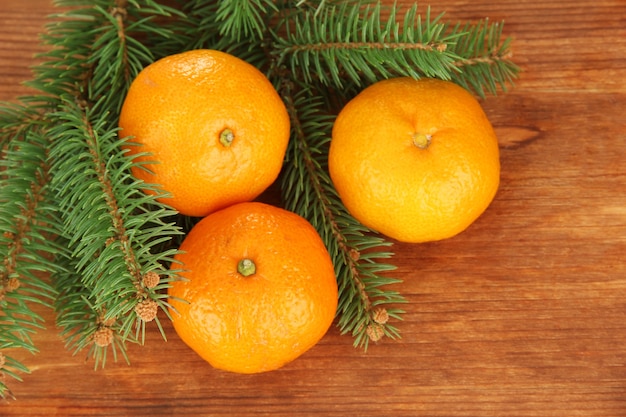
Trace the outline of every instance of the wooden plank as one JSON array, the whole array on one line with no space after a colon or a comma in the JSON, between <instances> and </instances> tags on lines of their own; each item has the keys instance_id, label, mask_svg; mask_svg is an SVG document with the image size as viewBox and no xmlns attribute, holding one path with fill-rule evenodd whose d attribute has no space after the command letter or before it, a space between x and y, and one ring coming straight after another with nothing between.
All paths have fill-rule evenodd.
<instances>
[{"instance_id":1,"label":"wooden plank","mask_svg":"<svg viewBox=\"0 0 626 417\"><path fill-rule=\"evenodd\" d=\"M180 342L166 320L167 343L151 328L145 346L130 347L131 365L110 362L104 370L93 371L93 364L65 350L51 311L41 310L49 328L33 337L42 352L34 356L22 353L18 355L33 371L23 382L10 385L18 399L0 405L2 416L167 415L243 415L464 416L626 416L626 173L623 162L626 151L626 5L622 0L587 1L529 0L477 1L446 0L433 4L433 12L445 11L449 21L485 18L505 21L505 32L515 37L513 54L525 72L509 94L489 98L482 103L501 141L502 183L493 205L472 227L457 237L445 241L418 245L395 244L397 276L405 281L397 287L407 298L405 321L398 323L404 338L372 345L366 353L351 347L352 340L334 328L314 349L279 371L258 375L236 375L214 370ZM50 0L6 1L0 7L0 100L11 100L29 91L18 84L28 78L33 53L42 51L36 40L52 7Z\"/></svg>"}]
</instances>

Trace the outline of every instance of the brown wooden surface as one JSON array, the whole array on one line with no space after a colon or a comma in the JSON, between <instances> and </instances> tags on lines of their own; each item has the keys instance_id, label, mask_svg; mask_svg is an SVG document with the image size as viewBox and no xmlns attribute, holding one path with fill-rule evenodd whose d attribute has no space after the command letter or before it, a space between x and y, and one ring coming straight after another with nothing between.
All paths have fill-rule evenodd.
<instances>
[{"instance_id":1,"label":"brown wooden surface","mask_svg":"<svg viewBox=\"0 0 626 417\"><path fill-rule=\"evenodd\" d=\"M395 246L398 277L405 281L396 288L408 298L405 320L399 324L404 338L371 346L367 353L353 349L351 337L339 335L336 327L310 352L277 372L248 376L215 371L182 344L168 325L169 342L163 342L152 328L145 347L130 347L131 365L110 362L105 370L93 371L93 364L65 350L51 312L43 310L49 329L34 336L41 353L18 355L32 370L23 383L10 384L18 400L0 404L0 416L151 415L183 416L187 415L457 416L626 416L626 133L626 2L622 0L471 0L432 1L434 12L446 11L449 21L484 18L506 21L505 32L515 37L514 54L524 72L513 91L482 103L501 139L502 185L492 206L470 229L453 239L431 244ZM49 0L3 0L0 6L0 100L11 100L29 91L18 83L29 78L45 16L54 11Z\"/></svg>"}]
</instances>

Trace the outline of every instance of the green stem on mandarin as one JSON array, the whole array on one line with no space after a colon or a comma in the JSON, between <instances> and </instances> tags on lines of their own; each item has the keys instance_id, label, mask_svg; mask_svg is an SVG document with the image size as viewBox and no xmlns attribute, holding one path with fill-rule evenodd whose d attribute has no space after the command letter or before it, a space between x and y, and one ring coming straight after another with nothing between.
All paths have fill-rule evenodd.
<instances>
[{"instance_id":1,"label":"green stem on mandarin","mask_svg":"<svg viewBox=\"0 0 626 417\"><path fill-rule=\"evenodd\" d=\"M419 148L422 149L427 149L430 144L432 136L421 133L415 133L412 138L413 140L413 144Z\"/></svg>"},{"instance_id":2,"label":"green stem on mandarin","mask_svg":"<svg viewBox=\"0 0 626 417\"><path fill-rule=\"evenodd\" d=\"M251 275L255 274L256 270L256 265L251 259L245 258L241 260L240 260L237 266L237 269L238 273L245 277L251 276Z\"/></svg>"},{"instance_id":3,"label":"green stem on mandarin","mask_svg":"<svg viewBox=\"0 0 626 417\"><path fill-rule=\"evenodd\" d=\"M232 143L234 139L234 134L232 130L228 128L226 128L220 133L219 138L219 140L221 144L225 147L229 147Z\"/></svg>"}]
</instances>

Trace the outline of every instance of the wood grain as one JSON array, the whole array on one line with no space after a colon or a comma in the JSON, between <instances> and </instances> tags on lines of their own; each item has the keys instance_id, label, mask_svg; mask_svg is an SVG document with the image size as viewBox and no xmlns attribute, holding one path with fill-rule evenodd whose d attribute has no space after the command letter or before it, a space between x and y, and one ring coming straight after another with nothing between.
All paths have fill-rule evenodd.
<instances>
[{"instance_id":1,"label":"wood grain","mask_svg":"<svg viewBox=\"0 0 626 417\"><path fill-rule=\"evenodd\" d=\"M336 416L626 416L626 169L623 162L626 152L626 3L622 0L591 1L527 0L434 1L433 12L445 11L449 21L482 19L505 20L505 33L514 37L514 55L524 72L513 91L482 102L501 142L502 184L494 203L474 225L454 239L421 245L395 244L397 276L405 281L397 287L407 298L405 321L398 323L404 338L373 345L366 353L352 348L352 340L334 328L314 349L279 371L259 375L243 376L213 370L178 340L170 325L165 325L169 340L164 342L153 328L145 346L130 347L131 365L110 362L105 370L93 371L93 364L65 350L51 311L41 310L49 327L35 336L39 355L17 354L32 370L23 383L11 384L17 400L0 404L1 416L138 416L143 415ZM13 100L29 91L18 83L30 78L29 67L35 63L33 54L42 50L37 38L52 8L50 0L5 0L0 7L0 100Z\"/></svg>"}]
</instances>

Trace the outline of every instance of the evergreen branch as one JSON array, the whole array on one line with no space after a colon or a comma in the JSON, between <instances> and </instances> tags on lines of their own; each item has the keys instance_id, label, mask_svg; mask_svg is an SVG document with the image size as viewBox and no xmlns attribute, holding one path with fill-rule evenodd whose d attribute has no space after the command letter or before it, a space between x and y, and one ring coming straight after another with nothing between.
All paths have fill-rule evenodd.
<instances>
[{"instance_id":1,"label":"evergreen branch","mask_svg":"<svg viewBox=\"0 0 626 417\"><path fill-rule=\"evenodd\" d=\"M0 228L2 232L0 242L0 377L9 376L21 381L18 372L29 372L27 367L2 351L9 349L23 349L32 353L37 352L30 335L43 327L43 318L31 309L31 305L40 304L48 307L56 294L51 286L42 279L45 274L56 271L59 267L50 259L61 249L54 240L56 223L55 209L48 198L48 186L49 175L46 159L47 138L41 132L37 122L30 119L32 115L24 108L6 106L1 109L3 154L0 160ZM0 378L0 399L13 396L3 378Z\"/></svg>"},{"instance_id":2,"label":"evergreen branch","mask_svg":"<svg viewBox=\"0 0 626 417\"><path fill-rule=\"evenodd\" d=\"M189 0L183 4L182 9L184 17L171 22L176 27L175 32L181 34L184 38L178 48L179 51L204 48L211 49L220 49L215 47L223 37L219 35L219 31L220 23L216 20L218 4L215 0Z\"/></svg>"},{"instance_id":3,"label":"evergreen branch","mask_svg":"<svg viewBox=\"0 0 626 417\"><path fill-rule=\"evenodd\" d=\"M58 324L81 335L73 346L79 349L102 328L118 331L108 339L109 343L118 340L121 351L125 342L132 339L131 331L135 325L139 341L144 339L144 322L158 320L157 309L167 310L166 296L154 291L158 284L167 283L176 278L175 273L165 268L172 261L175 250L152 254L151 248L181 232L165 219L174 215L174 211L155 200L162 195L152 186L133 179L130 173L130 162L121 147L125 140L117 138L117 129L111 129L102 117L96 118L101 102L96 103L93 108L83 108L72 102L65 102L58 112L51 115L56 122L49 132L52 142L50 153L52 176L51 185L64 220L63 233L71 252L71 264L75 273L58 281L60 297L57 309L63 311L59 315ZM75 321L85 311L91 322ZM156 282L149 285L144 281L151 275L157 274ZM70 294L63 292L67 288L80 287ZM145 194L142 189L151 189L154 194Z\"/></svg>"},{"instance_id":4,"label":"evergreen branch","mask_svg":"<svg viewBox=\"0 0 626 417\"><path fill-rule=\"evenodd\" d=\"M47 52L38 56L43 62L34 67L35 78L25 84L42 92L42 111L53 110L58 103L58 97L70 93L79 96L78 91L84 88L84 84L89 75L91 68L87 60L91 53L91 47L95 42L98 32L98 26L94 25L95 17L83 8L72 8L64 13L56 16L56 20L47 25L47 30L42 37L44 45L51 46ZM69 7L77 7L76 2L71 1L60 4Z\"/></svg>"},{"instance_id":5,"label":"evergreen branch","mask_svg":"<svg viewBox=\"0 0 626 417\"><path fill-rule=\"evenodd\" d=\"M119 321L115 319L105 319L104 313L96 310L91 301L93 297L89 288L77 279L77 273L75 269L75 261L70 257L64 257L57 260L60 265L64 265L63 270L53 276L53 281L58 291L58 295L55 301L55 306L57 313L57 322L62 328L60 335L65 339L66 348L73 350L74 354L88 348L87 357L94 358L94 368L100 366L105 367L108 349L112 350L113 357L116 362L119 350L129 364L125 343L130 340L122 340Z\"/></svg>"},{"instance_id":6,"label":"evergreen branch","mask_svg":"<svg viewBox=\"0 0 626 417\"><path fill-rule=\"evenodd\" d=\"M460 58L453 64L460 70L452 74L452 80L466 88L475 92L483 98L487 92L496 95L499 86L503 91L507 91L507 84L513 84L521 69L511 60L512 54L510 50L511 38L503 39L503 22L490 23L487 19L476 23L461 25L457 24L451 32L456 33L465 33L466 35L460 37L457 43L451 46L453 50Z\"/></svg>"},{"instance_id":7,"label":"evergreen branch","mask_svg":"<svg viewBox=\"0 0 626 417\"><path fill-rule=\"evenodd\" d=\"M134 181L129 174L130 162L123 155L114 125L130 82L143 67L154 59L147 40L176 44L174 33L155 22L157 17L182 16L177 10L151 1L96 0L88 2L67 0L62 4L73 8L59 16L61 22L51 25L44 41L53 48L43 56L45 62L35 69L36 79L29 84L43 92L41 109L52 114L50 157L53 173L52 183L64 221L60 234L71 253L56 259L68 269L55 275L54 283L60 294L56 301L57 318L69 345L79 350L89 346L96 363L104 366L107 348L112 346L115 357L120 350L125 357L124 343L128 340L144 340L145 322L154 320L163 334L157 315L159 309L166 310L168 297L161 292L175 276L164 267L172 258L175 251L168 249L153 254L151 250L181 232L166 220L174 215L173 211L156 202L155 197L146 197L139 188L154 188ZM144 284L145 277L159 277L149 287Z\"/></svg>"},{"instance_id":8,"label":"evergreen branch","mask_svg":"<svg viewBox=\"0 0 626 417\"><path fill-rule=\"evenodd\" d=\"M287 152L281 186L284 206L309 220L315 227L325 243L333 260L339 287L338 323L342 333L351 333L355 338L355 346L367 347L369 341L378 341L383 336L398 337L397 329L388 322L389 316L399 319L402 311L396 308L386 308L388 304L404 303L404 299L399 293L381 288L401 281L380 274L395 268L379 261L392 256L384 248L391 244L374 235L346 212L332 184L327 169L327 149L334 119L323 112L323 100L304 87L296 92L292 83L283 83L281 92L291 118L292 136Z\"/></svg>"},{"instance_id":9,"label":"evergreen branch","mask_svg":"<svg viewBox=\"0 0 626 417\"><path fill-rule=\"evenodd\" d=\"M168 18L174 16L182 16L182 12L151 0L136 1L128 0L97 0L93 1L67 0L60 3L70 9L56 16L56 20L47 26L47 31L43 37L44 43L52 48L39 57L44 61L34 68L35 79L26 83L53 99L69 93L88 103L93 103L105 95L110 102L103 105L111 115L117 115L129 85L140 70L156 59L147 40L158 43L178 46L177 37L172 30L160 24L156 18ZM162 54L167 54L172 49L166 49Z\"/></svg>"},{"instance_id":10,"label":"evergreen branch","mask_svg":"<svg viewBox=\"0 0 626 417\"><path fill-rule=\"evenodd\" d=\"M482 96L487 92L495 94L499 87L506 91L507 84L512 84L520 70L510 59L510 39L502 39L502 23L490 24L487 20L476 23L458 24L451 29L442 20L444 14L431 18L429 8L423 18L418 14L416 4L407 9L400 24L400 10L395 6L389 9L386 21L382 15L386 9L378 3L364 7L358 3L325 6L320 14L318 10L295 15L292 22L285 22L286 36L275 33L277 60L291 67L293 71L301 71L306 82L316 82L343 89L346 79L359 86L386 78L401 76L409 76L414 78L433 77L454 81Z\"/></svg>"},{"instance_id":11,"label":"evergreen branch","mask_svg":"<svg viewBox=\"0 0 626 417\"><path fill-rule=\"evenodd\" d=\"M215 21L220 22L218 30L220 35L228 38L237 42L243 39L247 41L261 40L264 36L266 31L266 21L271 14L270 11L277 12L278 10L273 0L217 0L218 7L215 16Z\"/></svg>"},{"instance_id":12,"label":"evergreen branch","mask_svg":"<svg viewBox=\"0 0 626 417\"><path fill-rule=\"evenodd\" d=\"M92 46L89 62L93 68L93 72L90 77L90 86L92 93L88 96L92 101L98 99L101 95L105 95L112 101L110 106L106 101L102 106L115 115L119 114L126 92L132 81L145 66L156 59L150 47L149 41L166 39L170 43L175 36L172 31L158 22L156 17L165 17L182 16L179 11L151 0L136 1L122 0L115 0L113 7L109 6L105 7L96 5L92 8L93 12L99 14L96 18L99 23L99 34ZM110 94L111 91L123 94Z\"/></svg>"},{"instance_id":13,"label":"evergreen branch","mask_svg":"<svg viewBox=\"0 0 626 417\"><path fill-rule=\"evenodd\" d=\"M236 56L264 71L269 65L269 55L266 51L267 47L267 25L265 21L259 23L257 30L264 32L262 38L256 36L241 38L239 32L221 34L222 26L226 22L218 17L218 7L232 7L232 1L217 2L213 0L191 0L184 3L183 8L184 17L172 21L173 30L177 35L177 39L180 43L178 47L177 52L195 49L210 49L219 50ZM275 6L272 4L272 12Z\"/></svg>"},{"instance_id":14,"label":"evergreen branch","mask_svg":"<svg viewBox=\"0 0 626 417\"><path fill-rule=\"evenodd\" d=\"M302 72L305 82L319 82L339 88L343 87L346 78L358 85L374 82L382 78L389 78L398 76L451 78L451 73L458 70L453 64L459 58L447 48L459 37L458 33L446 33L446 25L440 22L442 15L431 19L429 8L424 19L418 14L416 4L405 13L403 22L399 22L399 9L394 6L387 10L379 2L373 5L352 4L347 2L339 5L326 6L320 11L307 11L294 16L291 22L285 22L286 36L281 36L276 32L276 49L279 62L283 62L295 72ZM388 12L387 21L383 17L383 11Z\"/></svg>"}]
</instances>

